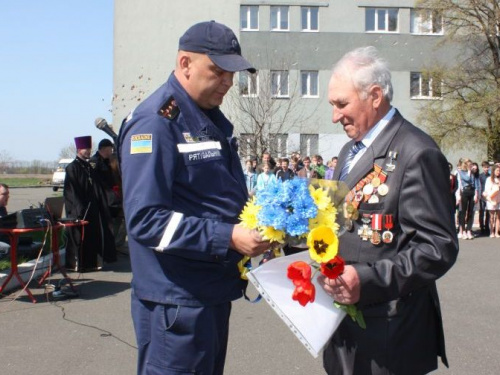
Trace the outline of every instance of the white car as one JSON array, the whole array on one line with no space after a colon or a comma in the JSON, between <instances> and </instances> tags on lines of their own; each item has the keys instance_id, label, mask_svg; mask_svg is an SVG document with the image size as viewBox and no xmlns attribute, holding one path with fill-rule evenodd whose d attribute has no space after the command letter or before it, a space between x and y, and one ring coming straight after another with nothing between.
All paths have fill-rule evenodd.
<instances>
[{"instance_id":1,"label":"white car","mask_svg":"<svg viewBox=\"0 0 500 375\"><path fill-rule=\"evenodd\" d=\"M58 164L57 168L54 172L52 178L52 183L53 191L57 191L59 188L64 186L64 182L66 174L66 166L74 160L75 159L61 159Z\"/></svg>"}]
</instances>

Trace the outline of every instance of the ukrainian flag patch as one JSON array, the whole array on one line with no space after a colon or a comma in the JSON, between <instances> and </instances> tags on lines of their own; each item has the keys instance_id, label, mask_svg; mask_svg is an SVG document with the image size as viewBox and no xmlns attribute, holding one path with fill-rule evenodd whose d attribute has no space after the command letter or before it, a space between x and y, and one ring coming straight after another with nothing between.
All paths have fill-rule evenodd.
<instances>
[{"instance_id":1,"label":"ukrainian flag patch","mask_svg":"<svg viewBox=\"0 0 500 375\"><path fill-rule=\"evenodd\" d=\"M137 134L131 136L131 143L130 154L135 154L152 153L152 134Z\"/></svg>"}]
</instances>

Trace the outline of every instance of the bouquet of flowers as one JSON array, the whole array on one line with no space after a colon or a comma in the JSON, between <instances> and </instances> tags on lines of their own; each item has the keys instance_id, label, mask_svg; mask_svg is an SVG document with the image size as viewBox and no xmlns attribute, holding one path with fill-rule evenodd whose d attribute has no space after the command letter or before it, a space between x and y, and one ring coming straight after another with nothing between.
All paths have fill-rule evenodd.
<instances>
[{"instance_id":1,"label":"bouquet of flowers","mask_svg":"<svg viewBox=\"0 0 500 375\"><path fill-rule=\"evenodd\" d=\"M313 302L315 297L315 287L311 281L313 276L311 266L329 278L341 277L345 261L338 255L338 236L343 225L344 215L338 215L337 207L341 207L348 189L344 184L335 181L295 178L295 179L268 184L264 189L258 190L244 208L240 216L241 222L246 228L258 230L260 234L277 248L285 244L294 244L306 242L310 257L311 263L300 261L294 262L288 266L288 276L296 287L291 297L303 306L309 302ZM334 301L336 307L344 311L363 328L365 326L363 316L354 305L345 305ZM245 271L243 266L250 258L246 258L240 264L240 269L244 278Z\"/></svg>"}]
</instances>

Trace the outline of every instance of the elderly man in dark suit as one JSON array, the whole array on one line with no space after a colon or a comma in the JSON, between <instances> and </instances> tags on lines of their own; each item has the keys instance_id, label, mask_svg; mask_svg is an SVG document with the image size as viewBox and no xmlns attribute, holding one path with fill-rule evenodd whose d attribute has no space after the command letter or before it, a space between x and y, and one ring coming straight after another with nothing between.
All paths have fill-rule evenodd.
<instances>
[{"instance_id":1,"label":"elderly man in dark suit","mask_svg":"<svg viewBox=\"0 0 500 375\"><path fill-rule=\"evenodd\" d=\"M334 179L344 180L351 190L346 199L347 232L340 237L339 251L346 261L345 273L338 279L319 278L324 290L340 303L355 304L365 317L366 329L361 328L349 318L344 319L324 352L324 366L328 374L425 374L437 368L437 356L447 365L439 300L435 281L447 272L454 263L458 253L458 243L451 211L452 204L449 192L449 171L447 161L433 140L425 133L404 119L398 111L391 106L392 92L391 75L385 61L380 58L375 47L365 47L349 52L335 65L329 86L329 100L333 107L333 123L340 123L351 140L341 150Z\"/></svg>"}]
</instances>

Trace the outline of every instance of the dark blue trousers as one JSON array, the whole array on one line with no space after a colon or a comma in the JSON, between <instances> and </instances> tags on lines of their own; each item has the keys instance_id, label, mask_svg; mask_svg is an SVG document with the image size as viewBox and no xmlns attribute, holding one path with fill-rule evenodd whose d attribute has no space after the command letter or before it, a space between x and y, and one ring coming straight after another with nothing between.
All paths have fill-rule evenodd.
<instances>
[{"instance_id":1,"label":"dark blue trousers","mask_svg":"<svg viewBox=\"0 0 500 375\"><path fill-rule=\"evenodd\" d=\"M138 347L138 375L179 375L186 374L209 375L223 375L227 347L229 320L232 304L228 302L220 305L204 307L193 307L174 305L166 305L138 299L132 290L132 315Z\"/></svg>"}]
</instances>

